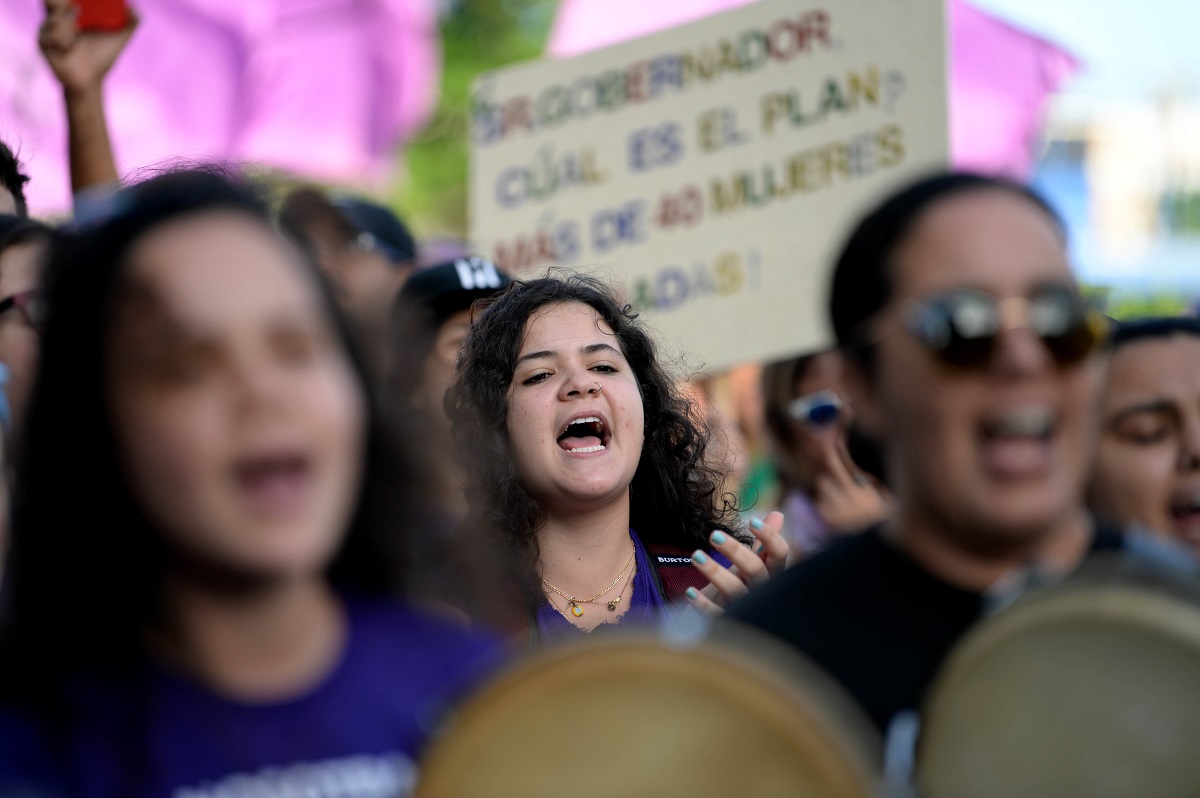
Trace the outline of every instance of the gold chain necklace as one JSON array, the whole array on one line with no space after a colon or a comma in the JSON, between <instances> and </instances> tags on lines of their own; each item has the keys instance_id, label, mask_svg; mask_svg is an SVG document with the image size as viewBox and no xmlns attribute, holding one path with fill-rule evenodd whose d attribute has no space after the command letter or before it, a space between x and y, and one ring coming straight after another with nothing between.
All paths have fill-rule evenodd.
<instances>
[{"instance_id":1,"label":"gold chain necklace","mask_svg":"<svg viewBox=\"0 0 1200 798\"><path fill-rule=\"evenodd\" d=\"M545 578L541 580L545 586L558 595L567 600L572 616L581 617L584 613L584 609L578 605L584 603L596 603L603 596L613 589L627 573L632 565L636 554L636 547L624 568L608 587L589 599L579 599L562 591L550 583ZM616 600L607 603L607 607L610 612L614 612L622 596L618 596Z\"/></svg>"},{"instance_id":2,"label":"gold chain necklace","mask_svg":"<svg viewBox=\"0 0 1200 798\"><path fill-rule=\"evenodd\" d=\"M631 573L625 584L616 598L607 602L607 608L609 612L615 612L623 597L624 592L629 589L633 576Z\"/></svg>"}]
</instances>

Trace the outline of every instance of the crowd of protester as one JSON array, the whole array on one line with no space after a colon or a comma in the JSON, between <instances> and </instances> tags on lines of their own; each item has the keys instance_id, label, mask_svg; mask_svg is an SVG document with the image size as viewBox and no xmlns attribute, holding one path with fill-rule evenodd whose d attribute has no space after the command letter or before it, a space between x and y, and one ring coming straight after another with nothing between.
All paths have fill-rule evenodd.
<instances>
[{"instance_id":1,"label":"crowd of protester","mask_svg":"<svg viewBox=\"0 0 1200 798\"><path fill-rule=\"evenodd\" d=\"M265 189L225 166L186 167L119 184L105 130L101 83L132 31L81 35L68 0L48 0L41 42L66 104L76 217L57 227L28 218L21 163L0 143L0 404L4 545L0 624L0 796L403 795L414 787L420 757L453 706L525 652L690 617L760 629L807 657L835 680L883 736L920 711L924 696L964 634L1031 586L1061 581L1095 557L1148 544L1180 562L1200 552L1200 324L1193 317L1111 321L1087 303L1070 269L1064 224L1037 193L1006 179L963 173L933 174L878 199L849 234L833 264L827 311L836 346L761 367L759 414L740 430L705 407L616 286L570 270L517 279L465 250L433 263L393 210L363 197L299 187L273 207ZM767 459L775 477L737 495L730 460ZM762 439L764 452L739 452L738 441Z\"/></svg>"}]
</instances>

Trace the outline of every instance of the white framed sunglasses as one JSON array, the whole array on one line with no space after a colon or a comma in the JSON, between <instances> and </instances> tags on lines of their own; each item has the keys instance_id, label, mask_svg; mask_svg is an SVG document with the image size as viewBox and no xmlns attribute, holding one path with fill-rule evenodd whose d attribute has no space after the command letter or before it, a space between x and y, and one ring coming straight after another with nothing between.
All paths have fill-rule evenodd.
<instances>
[{"instance_id":1,"label":"white framed sunglasses","mask_svg":"<svg viewBox=\"0 0 1200 798\"><path fill-rule=\"evenodd\" d=\"M824 428L833 425L841 418L844 402L836 392L828 390L822 390L803 395L792 400L788 405L788 413L791 418L814 428Z\"/></svg>"}]
</instances>

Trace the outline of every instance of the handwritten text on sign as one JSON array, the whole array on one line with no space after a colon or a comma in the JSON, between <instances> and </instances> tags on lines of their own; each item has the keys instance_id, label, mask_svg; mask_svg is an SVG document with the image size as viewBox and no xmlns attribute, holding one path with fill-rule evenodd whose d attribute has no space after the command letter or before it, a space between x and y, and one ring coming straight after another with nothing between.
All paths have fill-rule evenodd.
<instances>
[{"instance_id":1,"label":"handwritten text on sign","mask_svg":"<svg viewBox=\"0 0 1200 798\"><path fill-rule=\"evenodd\" d=\"M512 272L532 272L556 265L603 269L621 279L628 299L671 339L714 368L808 349L825 342L823 310L829 261L856 214L899 183L948 162L943 10L939 0L843 0L814 7L785 0L767 1L570 60L528 64L490 74L479 81L472 96L471 220L475 247Z\"/></svg>"}]
</instances>

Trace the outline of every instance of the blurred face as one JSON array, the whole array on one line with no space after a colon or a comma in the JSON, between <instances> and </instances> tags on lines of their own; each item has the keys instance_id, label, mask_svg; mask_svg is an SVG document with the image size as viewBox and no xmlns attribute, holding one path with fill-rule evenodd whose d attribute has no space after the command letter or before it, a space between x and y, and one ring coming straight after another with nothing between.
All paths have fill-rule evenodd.
<instances>
[{"instance_id":1,"label":"blurred face","mask_svg":"<svg viewBox=\"0 0 1200 798\"><path fill-rule=\"evenodd\" d=\"M1097 512L1120 522L1174 535L1200 552L1200 339L1186 335L1134 341L1120 348L1112 357L1105 393L1103 425L1091 490L1092 505Z\"/></svg>"},{"instance_id":2,"label":"blurred face","mask_svg":"<svg viewBox=\"0 0 1200 798\"><path fill-rule=\"evenodd\" d=\"M1103 362L1097 356L1068 367L1059 366L1039 338L1023 324L1006 325L999 335L995 352L979 369L959 372L941 362L903 325L904 311L947 291L969 288L1005 302L1002 311L1020 306L1020 300L1054 285L1075 289L1062 240L1051 220L1031 202L1001 190L984 190L954 196L930 206L894 252L892 267L894 298L875 321L878 363L858 407L889 443L889 473L894 474L901 515L917 513L948 534L963 534L957 545L986 550L1033 542L1053 524L1069 520L1081 507L1085 472L1094 450Z\"/></svg>"},{"instance_id":3,"label":"blurred face","mask_svg":"<svg viewBox=\"0 0 1200 798\"><path fill-rule=\"evenodd\" d=\"M18 215L18 209L15 196L6 188L0 185L0 214L13 216Z\"/></svg>"},{"instance_id":4,"label":"blurred face","mask_svg":"<svg viewBox=\"0 0 1200 798\"><path fill-rule=\"evenodd\" d=\"M840 353L830 351L815 355L793 384L792 398L824 398L818 394L834 394L843 401L836 420L827 424L816 424L793 418L789 420L793 434L793 442L790 453L797 477L806 485L812 481L845 438L846 432L852 420L851 409L846 399L846 392L843 380L843 366Z\"/></svg>"},{"instance_id":5,"label":"blurred face","mask_svg":"<svg viewBox=\"0 0 1200 798\"><path fill-rule=\"evenodd\" d=\"M13 428L18 431L22 426L31 390L36 377L40 345L40 336L23 309L14 305L0 315L0 360L9 368L10 376L7 392L12 412ZM31 241L6 248L0 255L0 300L39 288L47 244L42 241Z\"/></svg>"},{"instance_id":6,"label":"blurred face","mask_svg":"<svg viewBox=\"0 0 1200 798\"><path fill-rule=\"evenodd\" d=\"M107 345L107 390L117 438L136 499L184 560L255 578L274 579L316 575L328 563L343 536L359 490L364 452L366 399L311 280L304 275L296 253L267 227L245 216L216 212L171 221L147 233L129 253L127 291L115 314Z\"/></svg>"},{"instance_id":7,"label":"blurred face","mask_svg":"<svg viewBox=\"0 0 1200 798\"><path fill-rule=\"evenodd\" d=\"M343 250L330 260L330 271L338 286L347 311L360 321L375 322L385 317L404 281L411 271L411 266L397 266L381 252L350 247Z\"/></svg>"},{"instance_id":8,"label":"blurred face","mask_svg":"<svg viewBox=\"0 0 1200 798\"><path fill-rule=\"evenodd\" d=\"M425 359L421 382L414 396L414 406L424 411L426 420L446 446L450 446L450 422L445 413L443 401L445 394L454 378L457 356L468 331L471 320L471 311L467 309L451 315L440 327L430 354Z\"/></svg>"},{"instance_id":9,"label":"blurred face","mask_svg":"<svg viewBox=\"0 0 1200 798\"><path fill-rule=\"evenodd\" d=\"M379 250L361 247L353 231L348 229L345 224L333 219L322 219L313 222L306 232L314 248L319 263L332 279L342 306L351 317L360 324L380 325L386 317L396 295L412 270L411 264L398 266Z\"/></svg>"},{"instance_id":10,"label":"blurred face","mask_svg":"<svg viewBox=\"0 0 1200 798\"><path fill-rule=\"evenodd\" d=\"M531 494L552 510L594 506L625 498L638 465L644 441L643 405L637 379L621 351L619 340L595 310L581 302L547 305L529 318L509 391L508 433L521 482Z\"/></svg>"}]
</instances>

